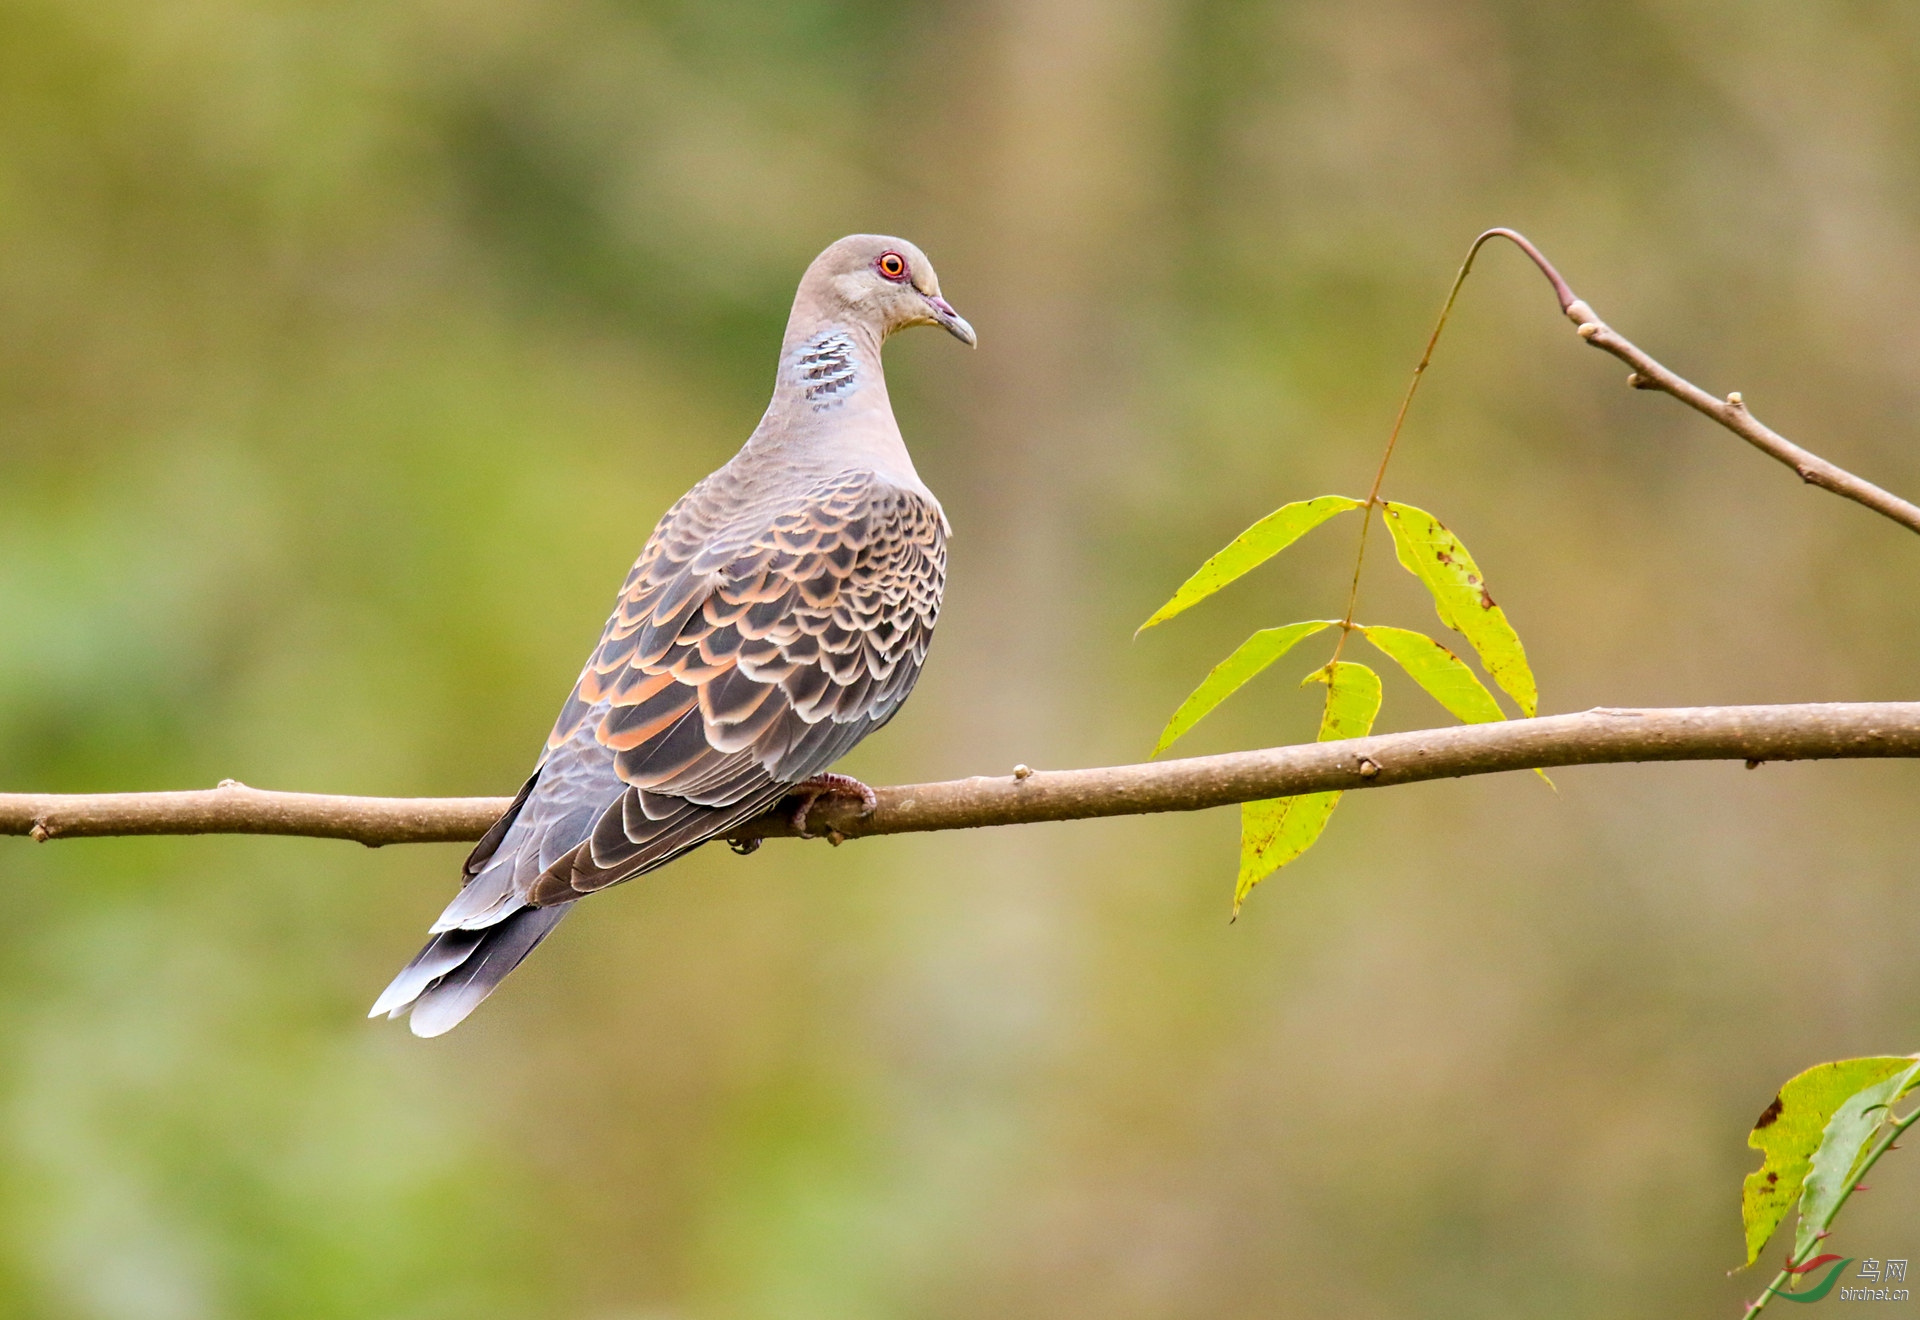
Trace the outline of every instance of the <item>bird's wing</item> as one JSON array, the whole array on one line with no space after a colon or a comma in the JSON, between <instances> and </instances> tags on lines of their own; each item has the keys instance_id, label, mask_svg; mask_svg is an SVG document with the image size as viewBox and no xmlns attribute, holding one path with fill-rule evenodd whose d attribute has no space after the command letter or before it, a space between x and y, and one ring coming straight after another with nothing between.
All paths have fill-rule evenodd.
<instances>
[{"instance_id":1,"label":"bird's wing","mask_svg":"<svg viewBox=\"0 0 1920 1320\"><path fill-rule=\"evenodd\" d=\"M793 784L820 772L893 715L912 688L930 644L944 584L946 528L933 500L862 470L816 482L801 496L728 523L704 515L698 495L664 519L624 586L621 598L549 740L549 763L576 748L609 755L622 792L598 814L586 839L541 872L523 898L538 905L563 902L642 873L766 810Z\"/></svg>"}]
</instances>

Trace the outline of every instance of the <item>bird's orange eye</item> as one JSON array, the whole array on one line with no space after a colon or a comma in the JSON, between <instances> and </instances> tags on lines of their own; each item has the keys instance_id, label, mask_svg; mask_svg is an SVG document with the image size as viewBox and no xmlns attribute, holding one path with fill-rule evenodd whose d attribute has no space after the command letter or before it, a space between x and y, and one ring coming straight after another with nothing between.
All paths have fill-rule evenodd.
<instances>
[{"instance_id":1,"label":"bird's orange eye","mask_svg":"<svg viewBox=\"0 0 1920 1320\"><path fill-rule=\"evenodd\" d=\"M907 263L901 255L891 250L881 255L876 262L876 268L886 279L897 282L902 281L907 277L908 270Z\"/></svg>"}]
</instances>

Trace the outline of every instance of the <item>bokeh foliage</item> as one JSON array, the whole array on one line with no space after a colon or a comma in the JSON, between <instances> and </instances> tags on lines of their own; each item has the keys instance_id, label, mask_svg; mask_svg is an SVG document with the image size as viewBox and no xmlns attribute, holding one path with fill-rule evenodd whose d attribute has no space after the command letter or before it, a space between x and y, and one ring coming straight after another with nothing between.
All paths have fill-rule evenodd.
<instances>
[{"instance_id":1,"label":"bokeh foliage","mask_svg":"<svg viewBox=\"0 0 1920 1320\"><path fill-rule=\"evenodd\" d=\"M915 702L847 768L882 781L1138 759L1194 679L1261 619L1338 617L1350 547L1329 527L1194 615L1127 645L1129 630L1232 532L1302 493L1361 488L1462 245L1489 223L1524 228L1623 333L1832 458L1908 495L1920 489L1920 13L1901 3L1205 2L956 6L499 0L15 2L0 7L0 784L15 790L261 785L361 792L507 792L519 780L652 519L752 427L794 277L823 243L857 228L907 233L930 252L983 348L909 335L889 351L895 406L958 531L948 614ZM1228 813L703 855L589 906L467 1027L435 1046L358 1017L447 896L459 852L265 840L3 841L0 860L0 1314L28 1317L1019 1317L1696 1315L1731 1306L1752 1101L1809 1061L1904 1046L1917 1015L1912 766L1570 770L1553 798L1526 776L1353 795L1336 829L1228 928L1218 898L1236 843ZM1394 466L1394 496L1440 512L1495 575L1552 706L1911 697L1920 617L1912 537L1797 482L1575 343L1530 268L1489 252L1450 329ZM1317 694L1267 675L1188 735L1195 752L1312 737ZM1897 1168L1847 1215L1850 1241L1880 1256L1915 1254L1920 1192ZM1428 604L1376 554L1367 617L1414 620ZM1385 672L1390 718L1436 723L1411 683Z\"/></svg>"}]
</instances>

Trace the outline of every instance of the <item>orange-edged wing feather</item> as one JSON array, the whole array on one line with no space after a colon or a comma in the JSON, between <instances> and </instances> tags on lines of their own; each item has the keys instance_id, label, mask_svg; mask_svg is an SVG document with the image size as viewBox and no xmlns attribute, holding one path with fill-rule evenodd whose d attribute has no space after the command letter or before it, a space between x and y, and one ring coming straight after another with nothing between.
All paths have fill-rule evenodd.
<instances>
[{"instance_id":1,"label":"orange-edged wing feather","mask_svg":"<svg viewBox=\"0 0 1920 1320\"><path fill-rule=\"evenodd\" d=\"M612 779L592 775L609 794L584 837L518 885L515 897L540 905L563 902L643 873L767 809L792 785L822 771L897 712L919 675L937 618L945 576L945 523L936 503L869 472L855 470L814 483L799 500L756 502L750 493L697 487L665 517L630 574L601 639L553 729L543 776L571 757L610 765ZM730 505L736 512L718 525L709 510Z\"/></svg>"}]
</instances>

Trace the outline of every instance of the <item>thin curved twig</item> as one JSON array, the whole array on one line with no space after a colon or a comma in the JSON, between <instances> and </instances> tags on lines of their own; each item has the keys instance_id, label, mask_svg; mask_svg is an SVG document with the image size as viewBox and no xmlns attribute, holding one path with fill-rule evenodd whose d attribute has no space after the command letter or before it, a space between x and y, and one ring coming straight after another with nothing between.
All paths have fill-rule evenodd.
<instances>
[{"instance_id":1,"label":"thin curved twig","mask_svg":"<svg viewBox=\"0 0 1920 1320\"><path fill-rule=\"evenodd\" d=\"M1526 769L1641 761L1920 758L1920 702L1649 709L1596 709L1585 713L1409 732L1152 763L1066 771L1038 771L878 789L878 806L868 816L843 798L821 798L807 822L812 833L845 838L1204 809L1307 792L1360 789ZM271 792L229 782L208 791L87 795L0 795L0 832L47 839L115 835L250 833L346 839L366 845L476 839L509 804L506 798L400 799ZM796 834L791 819L777 810L733 832L736 844Z\"/></svg>"},{"instance_id":2,"label":"thin curved twig","mask_svg":"<svg viewBox=\"0 0 1920 1320\"><path fill-rule=\"evenodd\" d=\"M1477 237L1467 261L1491 238L1504 237L1520 248L1552 283L1564 314L1575 324L1580 338L1631 366L1630 387L1663 392L1690 406L1796 472L1807 483L1856 502L1913 531L1920 532L1920 507L1842 468L1792 442L1754 418L1738 391L1719 399L1664 366L1598 318L1534 244L1523 235L1508 228L1492 228Z\"/></svg>"}]
</instances>

